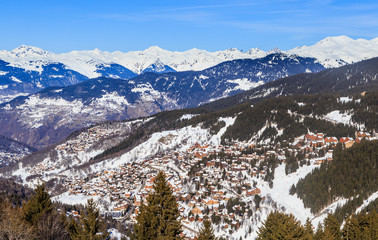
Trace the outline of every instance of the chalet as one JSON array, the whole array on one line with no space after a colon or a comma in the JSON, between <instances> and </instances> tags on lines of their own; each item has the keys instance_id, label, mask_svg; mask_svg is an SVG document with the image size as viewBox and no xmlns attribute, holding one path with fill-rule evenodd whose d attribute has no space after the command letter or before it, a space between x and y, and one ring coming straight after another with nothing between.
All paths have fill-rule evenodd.
<instances>
[{"instance_id":1,"label":"chalet","mask_svg":"<svg viewBox=\"0 0 378 240\"><path fill-rule=\"evenodd\" d=\"M353 140L346 142L345 145L346 148L349 148L353 146L354 142Z\"/></svg>"},{"instance_id":2,"label":"chalet","mask_svg":"<svg viewBox=\"0 0 378 240\"><path fill-rule=\"evenodd\" d=\"M261 192L262 191L258 188L256 187L252 189L247 191L247 196L251 196L260 194Z\"/></svg>"},{"instance_id":3,"label":"chalet","mask_svg":"<svg viewBox=\"0 0 378 240\"><path fill-rule=\"evenodd\" d=\"M351 141L353 141L353 139L349 137L343 137L341 138L340 138L339 142L341 143L345 143Z\"/></svg>"},{"instance_id":4,"label":"chalet","mask_svg":"<svg viewBox=\"0 0 378 240\"><path fill-rule=\"evenodd\" d=\"M196 215L201 214L202 214L202 210L198 207L193 208L191 211L193 214L198 214Z\"/></svg>"},{"instance_id":5,"label":"chalet","mask_svg":"<svg viewBox=\"0 0 378 240\"><path fill-rule=\"evenodd\" d=\"M337 144L338 142L337 138L333 137L326 137L324 140L325 143L328 144Z\"/></svg>"},{"instance_id":6,"label":"chalet","mask_svg":"<svg viewBox=\"0 0 378 240\"><path fill-rule=\"evenodd\" d=\"M370 134L371 133L361 132L356 132L356 138L370 138L371 137Z\"/></svg>"}]
</instances>

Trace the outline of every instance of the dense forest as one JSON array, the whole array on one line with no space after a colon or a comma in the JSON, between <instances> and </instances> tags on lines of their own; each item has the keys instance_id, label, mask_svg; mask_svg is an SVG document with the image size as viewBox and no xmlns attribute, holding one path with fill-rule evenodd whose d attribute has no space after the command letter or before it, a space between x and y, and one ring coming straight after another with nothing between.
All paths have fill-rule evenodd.
<instances>
[{"instance_id":1,"label":"dense forest","mask_svg":"<svg viewBox=\"0 0 378 240\"><path fill-rule=\"evenodd\" d=\"M351 209L346 213L351 213L356 207L361 205L362 201L377 190L378 162L378 140L373 141L363 141L359 144L354 144L350 149L343 149L341 144L337 145L334 150L333 160L329 163L325 163L297 183L296 188L296 192L303 201L306 207L310 207L313 213L317 213L327 205L340 198L355 198L346 205Z\"/></svg>"},{"instance_id":2,"label":"dense forest","mask_svg":"<svg viewBox=\"0 0 378 240\"><path fill-rule=\"evenodd\" d=\"M343 239L348 240L375 240L378 236L378 214L375 210L367 213L362 213L355 215L350 215L343 226L338 222L334 215L329 214L316 230L315 232L308 218L304 226L292 215L288 215L278 212L274 212L270 213L267 219L259 230L258 236L258 240L284 239L290 240L294 239L307 240L339 240Z\"/></svg>"}]
</instances>

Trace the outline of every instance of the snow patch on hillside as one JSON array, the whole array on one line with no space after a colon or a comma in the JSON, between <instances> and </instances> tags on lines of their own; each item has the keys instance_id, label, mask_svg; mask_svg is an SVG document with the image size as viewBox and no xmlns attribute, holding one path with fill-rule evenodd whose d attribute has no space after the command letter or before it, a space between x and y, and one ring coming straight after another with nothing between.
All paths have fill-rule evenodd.
<instances>
[{"instance_id":1,"label":"snow patch on hillside","mask_svg":"<svg viewBox=\"0 0 378 240\"><path fill-rule=\"evenodd\" d=\"M341 123L346 125L349 124L350 124L352 115L349 113L341 113L340 110L337 110L333 111L324 116L324 119L327 120L337 123Z\"/></svg>"},{"instance_id":2,"label":"snow patch on hillside","mask_svg":"<svg viewBox=\"0 0 378 240\"><path fill-rule=\"evenodd\" d=\"M87 196L82 194L78 194L74 195L69 194L69 192L65 192L65 193L59 195L51 198L52 201L67 204L73 205L80 204L85 205L87 204L87 200L92 199L95 201L96 201L100 198L97 196Z\"/></svg>"},{"instance_id":3,"label":"snow patch on hillside","mask_svg":"<svg viewBox=\"0 0 378 240\"><path fill-rule=\"evenodd\" d=\"M236 85L232 90L232 91L241 90L246 91L261 85L265 83L263 81L253 82L246 78L244 78L240 79L228 80L227 82L236 84Z\"/></svg>"},{"instance_id":4,"label":"snow patch on hillside","mask_svg":"<svg viewBox=\"0 0 378 240\"><path fill-rule=\"evenodd\" d=\"M311 220L312 224L314 227L318 227L320 223L324 223L324 221L328 214L333 214L338 207L341 207L347 203L348 199L343 198L339 198L331 204L323 209L320 213Z\"/></svg>"},{"instance_id":5,"label":"snow patch on hillside","mask_svg":"<svg viewBox=\"0 0 378 240\"><path fill-rule=\"evenodd\" d=\"M189 120L195 116L199 114L183 114L185 115L181 116L180 120Z\"/></svg>"},{"instance_id":6,"label":"snow patch on hillside","mask_svg":"<svg viewBox=\"0 0 378 240\"><path fill-rule=\"evenodd\" d=\"M353 99L349 97L341 97L337 100L340 102L345 103L351 102Z\"/></svg>"},{"instance_id":7,"label":"snow patch on hillside","mask_svg":"<svg viewBox=\"0 0 378 240\"><path fill-rule=\"evenodd\" d=\"M303 178L308 174L312 172L312 170L319 166L313 164L309 166L305 166L298 169L296 172L286 175L285 170L285 164L282 164L276 168L275 171L273 183L273 189L269 188L268 183L265 183L261 188L262 193L268 193L272 199L282 206L290 213L291 213L299 220L303 223L305 223L306 219L313 216L309 208L305 208L302 200L295 195L290 195L289 191L292 185L296 185L299 180Z\"/></svg>"},{"instance_id":8,"label":"snow patch on hillside","mask_svg":"<svg viewBox=\"0 0 378 240\"><path fill-rule=\"evenodd\" d=\"M115 110L120 110L126 106L130 105L129 104L129 103L125 97L118 94L118 92L113 92L104 94L101 98L94 99L96 100L92 102L91 105L99 105L104 107L111 108Z\"/></svg>"},{"instance_id":9,"label":"snow patch on hillside","mask_svg":"<svg viewBox=\"0 0 378 240\"><path fill-rule=\"evenodd\" d=\"M15 108L18 109L21 116L19 121L28 126L32 128L38 128L42 126L46 116L53 114L56 114L62 111L66 111L71 113L71 116L75 116L76 114L80 113L83 107L83 103L79 100L75 100L71 102L60 98L56 99L48 98L40 98L39 95L32 95L24 101L26 102L20 105Z\"/></svg>"},{"instance_id":10,"label":"snow patch on hillside","mask_svg":"<svg viewBox=\"0 0 378 240\"><path fill-rule=\"evenodd\" d=\"M11 76L11 80L18 83L22 83L22 81L17 78L13 76Z\"/></svg>"},{"instance_id":11,"label":"snow patch on hillside","mask_svg":"<svg viewBox=\"0 0 378 240\"><path fill-rule=\"evenodd\" d=\"M378 191L369 196L369 198L365 200L363 204L357 209L355 213L357 214L359 213L368 206L371 202L375 201L378 197Z\"/></svg>"}]
</instances>

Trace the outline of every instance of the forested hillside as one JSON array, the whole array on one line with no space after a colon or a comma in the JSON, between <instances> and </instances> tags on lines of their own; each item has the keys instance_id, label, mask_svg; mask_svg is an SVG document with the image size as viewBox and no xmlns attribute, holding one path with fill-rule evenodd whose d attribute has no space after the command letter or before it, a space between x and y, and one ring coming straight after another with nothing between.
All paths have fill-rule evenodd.
<instances>
[{"instance_id":1,"label":"forested hillside","mask_svg":"<svg viewBox=\"0 0 378 240\"><path fill-rule=\"evenodd\" d=\"M327 164L323 164L320 168L316 169L310 174L303 179L299 181L296 187L296 192L303 201L306 207L310 207L314 213L319 211L332 202L340 198L348 198L359 197L365 200L368 196L377 191L378 161L378 140L373 141L364 141L348 149L344 149L339 144L334 150L333 160Z\"/></svg>"}]
</instances>

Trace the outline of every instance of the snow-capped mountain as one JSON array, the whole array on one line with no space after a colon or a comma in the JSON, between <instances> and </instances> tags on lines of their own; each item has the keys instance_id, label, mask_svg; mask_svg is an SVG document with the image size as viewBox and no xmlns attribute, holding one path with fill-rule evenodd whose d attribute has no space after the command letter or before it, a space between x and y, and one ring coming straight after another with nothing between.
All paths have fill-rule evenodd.
<instances>
[{"instance_id":1,"label":"snow-capped mountain","mask_svg":"<svg viewBox=\"0 0 378 240\"><path fill-rule=\"evenodd\" d=\"M201 71L157 73L145 73L127 81L120 79L101 78L93 79L69 86L48 88L39 92L26 97L21 97L0 105L0 122L1 128L0 133L40 148L59 141L72 131L94 123L109 120L118 120L145 116L166 110L193 107L251 89L264 83L283 77L304 72L317 72L325 69L314 59L295 56L288 56L284 54L272 54L263 58L236 60L225 62L211 68Z\"/></svg>"},{"instance_id":2,"label":"snow-capped mountain","mask_svg":"<svg viewBox=\"0 0 378 240\"><path fill-rule=\"evenodd\" d=\"M360 39L355 40L346 36L339 36L337 37L328 37L322 40L311 46L305 46L297 47L293 49L286 51L286 53L291 54L296 54L300 56L313 57L319 60L319 62L323 65L328 68L333 67L337 67L357 62L378 56L378 37L370 40Z\"/></svg>"},{"instance_id":3,"label":"snow-capped mountain","mask_svg":"<svg viewBox=\"0 0 378 240\"><path fill-rule=\"evenodd\" d=\"M90 78L104 76L97 72L97 65L119 64L137 74L142 73L145 69L158 62L168 66L176 71L201 70L214 66L222 62L237 59L254 59L264 57L269 54L283 52L290 54L296 54L300 56L311 57L317 58L321 63L327 67L337 67L347 63L351 63L378 56L378 38L370 40L360 39L355 40L345 36L338 37L328 37L311 46L302 46L286 51L282 51L276 48L266 52L257 48L253 48L245 52L234 48L229 49L222 51L210 52L198 49L193 49L182 52L170 51L154 46L142 51L138 51L122 52L118 51L112 52L102 51L98 49L87 51L74 51L67 53L58 54L46 51L39 48L23 45L11 51L0 51L0 59L7 62L12 66L39 72L43 70L42 66L51 63L62 63L68 68Z\"/></svg>"},{"instance_id":4,"label":"snow-capped mountain","mask_svg":"<svg viewBox=\"0 0 378 240\"><path fill-rule=\"evenodd\" d=\"M176 72L174 69L167 65L163 65L165 64L161 62L160 59L158 59L152 64L146 68L144 69L142 73L151 72L159 73Z\"/></svg>"},{"instance_id":5,"label":"snow-capped mountain","mask_svg":"<svg viewBox=\"0 0 378 240\"><path fill-rule=\"evenodd\" d=\"M162 73L178 71L200 71L214 66L223 62L238 59L257 59L265 57L270 54L285 53L289 55L295 55L316 58L324 67L337 67L378 56L378 38L370 40L359 39L354 40L345 36L329 37L309 47L305 46L299 47L286 51L282 51L276 48L266 52L257 48L253 48L245 52L234 48L215 52L209 52L204 50L194 49L182 52L168 51L155 46L142 51L117 52L109 52L96 49L91 51L75 51L59 54L46 51L42 49L23 45L11 51L0 51L0 102L8 101L18 96L34 93L50 86L68 86L91 78L102 77L129 79L142 73L149 72Z\"/></svg>"}]
</instances>

